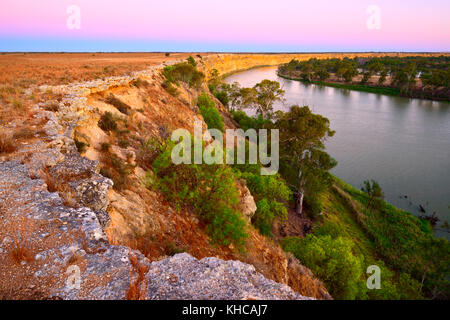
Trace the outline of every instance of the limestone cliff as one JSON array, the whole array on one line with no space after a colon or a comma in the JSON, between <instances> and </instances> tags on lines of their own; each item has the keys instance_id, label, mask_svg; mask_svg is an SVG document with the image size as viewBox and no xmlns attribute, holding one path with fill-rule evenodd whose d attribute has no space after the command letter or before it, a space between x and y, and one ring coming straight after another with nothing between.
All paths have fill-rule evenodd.
<instances>
[{"instance_id":1,"label":"limestone cliff","mask_svg":"<svg viewBox=\"0 0 450 320\"><path fill-rule=\"evenodd\" d=\"M171 207L160 193L145 186L146 168L140 147L150 138L163 139L172 129L181 128L192 129L193 120L201 117L189 103L189 97L195 97L199 92L182 92L175 98L163 88L162 65L132 75L74 84L39 88L45 92L52 92L59 99L40 102L35 105L31 116L42 124L42 133L9 154L0 156L0 205L2 218L0 222L0 294L5 298L124 299L184 299L239 299L246 298L277 299L330 298L328 292L307 268L273 242L263 237L249 225L250 235L244 254L231 247L213 246L196 216L186 209L178 211ZM109 111L119 124L117 133L109 133L99 127L99 119ZM241 189L242 203L248 216L256 209L247 188L243 185ZM115 176L108 178L107 168L119 165L123 171L120 177ZM111 96L124 104L115 107ZM195 271L199 277L190 276L185 270ZM49 104L57 106L48 111Z\"/></svg>"}]
</instances>

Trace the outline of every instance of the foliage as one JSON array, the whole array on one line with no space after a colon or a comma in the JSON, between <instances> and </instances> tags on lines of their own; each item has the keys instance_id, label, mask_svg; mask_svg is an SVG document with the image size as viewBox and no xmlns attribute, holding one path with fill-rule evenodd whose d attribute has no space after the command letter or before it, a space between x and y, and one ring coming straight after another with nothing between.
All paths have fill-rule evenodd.
<instances>
[{"instance_id":1,"label":"foliage","mask_svg":"<svg viewBox=\"0 0 450 320\"><path fill-rule=\"evenodd\" d=\"M162 83L162 87L171 95L175 97L178 96L179 93L176 87L170 82L166 80Z\"/></svg>"},{"instance_id":2,"label":"foliage","mask_svg":"<svg viewBox=\"0 0 450 320\"><path fill-rule=\"evenodd\" d=\"M330 234L334 236L344 236L352 240L366 259L366 264L376 264L381 266L379 259L383 260L383 274L391 274L388 280L389 284L383 279L382 286L389 286L393 289L389 292L384 289L377 293L369 291L369 297L395 299L416 299L424 296L432 298L448 298L450 294L449 290L450 260L450 245L447 239L433 238L433 231L428 221L420 219L383 201L378 208L370 210L364 209L370 200L369 195L356 189L340 180L334 177L334 183L348 195L346 199L341 196L336 196L334 192L327 192L334 197L324 201L325 210L333 215L326 216L326 224L316 229L314 234ZM334 228L327 225L331 223L335 224Z\"/></svg>"},{"instance_id":3,"label":"foliage","mask_svg":"<svg viewBox=\"0 0 450 320\"><path fill-rule=\"evenodd\" d=\"M263 119L270 118L272 117L273 108L273 104L278 101L282 101L285 92L281 88L279 82L265 79L251 88L242 88L240 91L241 99L241 103L244 108L251 108L256 109Z\"/></svg>"},{"instance_id":4,"label":"foliage","mask_svg":"<svg viewBox=\"0 0 450 320\"><path fill-rule=\"evenodd\" d=\"M204 75L202 72L198 71L192 63L188 62L183 62L169 66L166 66L163 70L163 74L168 82L174 84L179 85L181 81L189 87L199 89L203 83Z\"/></svg>"},{"instance_id":5,"label":"foliage","mask_svg":"<svg viewBox=\"0 0 450 320\"><path fill-rule=\"evenodd\" d=\"M219 130L223 132L224 130L224 126L223 122L222 117L217 109L213 100L204 92L198 97L197 104L202 115L209 129L213 129L214 128Z\"/></svg>"},{"instance_id":6,"label":"foliage","mask_svg":"<svg viewBox=\"0 0 450 320\"><path fill-rule=\"evenodd\" d=\"M360 189L368 194L369 199L367 203L367 208L370 209L376 209L380 208L383 204L384 194L381 188L377 182L373 180L369 181L370 180L366 180L365 182L364 180L364 187Z\"/></svg>"},{"instance_id":7,"label":"foliage","mask_svg":"<svg viewBox=\"0 0 450 320\"><path fill-rule=\"evenodd\" d=\"M279 112L276 119L275 127L279 129L280 139L280 172L291 185L295 187L298 194L297 212L301 215L303 196L309 199L309 203L313 206L319 202L314 200L323 188L328 184L329 178L328 171L336 165L336 161L328 155L325 151L324 141L329 137L333 136L334 132L329 128L329 120L323 116L312 113L308 107L291 106L290 111L285 113ZM317 208L313 212L318 212Z\"/></svg>"},{"instance_id":8,"label":"foliage","mask_svg":"<svg viewBox=\"0 0 450 320\"><path fill-rule=\"evenodd\" d=\"M196 61L195 60L192 56L190 56L187 58L187 62L193 66L194 67L198 66L197 65Z\"/></svg>"},{"instance_id":9,"label":"foliage","mask_svg":"<svg viewBox=\"0 0 450 320\"><path fill-rule=\"evenodd\" d=\"M260 115L253 117L248 116L244 111L240 110L236 111L231 111L231 114L233 118L233 120L237 122L239 127L243 129L245 131L249 129L255 129L270 128L272 125L272 121L267 119L263 119L261 115Z\"/></svg>"},{"instance_id":10,"label":"foliage","mask_svg":"<svg viewBox=\"0 0 450 320\"><path fill-rule=\"evenodd\" d=\"M288 187L283 179L278 174L274 175L261 175L259 171L259 166L252 166L253 170L249 170L242 172L241 177L245 179L248 187L255 200L258 209L252 219L253 224L258 228L261 234L266 235L271 235L273 221L276 216L282 221L287 220L288 207L288 203L291 197L291 191Z\"/></svg>"},{"instance_id":11,"label":"foliage","mask_svg":"<svg viewBox=\"0 0 450 320\"><path fill-rule=\"evenodd\" d=\"M117 130L117 124L113 114L110 112L105 112L101 117L99 121L98 120L98 125L102 130L107 131L113 131Z\"/></svg>"},{"instance_id":12,"label":"foliage","mask_svg":"<svg viewBox=\"0 0 450 320\"><path fill-rule=\"evenodd\" d=\"M329 235L321 236L317 236L309 234L303 239L295 237L289 237L282 240L282 245L284 250L292 253L306 266L311 269L314 274L324 281L327 288L334 298L339 299L354 299L358 297L359 293L365 289L362 288L365 283L361 281L363 270L363 257L354 255L352 251L353 245L351 241L342 237L333 238Z\"/></svg>"},{"instance_id":13,"label":"foliage","mask_svg":"<svg viewBox=\"0 0 450 320\"><path fill-rule=\"evenodd\" d=\"M207 225L207 230L213 242L224 245L228 245L232 243L241 248L245 242L247 237L246 224L237 208L239 201L239 195L235 183L235 178L231 170L228 166L215 164L211 165L186 164L174 165L171 159L171 154L174 144L172 143L167 143L160 154L153 163L153 170L158 179L155 180L156 187L164 193L166 197L172 204L178 208L185 206L195 211Z\"/></svg>"},{"instance_id":14,"label":"foliage","mask_svg":"<svg viewBox=\"0 0 450 320\"><path fill-rule=\"evenodd\" d=\"M326 82L330 74L334 74L349 84L353 77L358 74L357 70L361 68L363 76L361 84L365 84L374 75L379 75L378 86L364 86L352 84L348 89L355 89L361 91L395 95L403 95L411 97L426 98L449 101L450 97L450 58L446 56L425 57L421 56L393 57L386 56L382 57L369 57L371 58L356 57L352 59L347 58L341 59L336 58L328 59L320 59L313 58L306 61L291 60L290 62L280 66L278 70L280 76L309 82L322 83L329 85L334 83ZM422 81L422 88L416 88L416 79L419 74ZM391 89L390 91L374 89L383 85L382 89ZM386 86L385 83L389 75L391 81Z\"/></svg>"}]
</instances>

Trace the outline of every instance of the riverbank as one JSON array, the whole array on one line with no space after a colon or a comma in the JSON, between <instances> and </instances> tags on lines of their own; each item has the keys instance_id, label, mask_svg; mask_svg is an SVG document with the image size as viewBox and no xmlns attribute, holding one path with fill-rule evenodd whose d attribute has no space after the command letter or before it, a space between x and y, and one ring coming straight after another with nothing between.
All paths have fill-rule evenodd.
<instances>
[{"instance_id":1,"label":"riverbank","mask_svg":"<svg viewBox=\"0 0 450 320\"><path fill-rule=\"evenodd\" d=\"M279 72L278 71L277 75L282 78L295 81L300 81L304 83L310 83L318 85L327 86L336 88L352 90L372 93L388 95L393 96L400 96L400 90L395 88L376 86L365 85L359 84L352 84L332 82L318 81L306 81L300 78L292 77L284 75Z\"/></svg>"},{"instance_id":2,"label":"riverbank","mask_svg":"<svg viewBox=\"0 0 450 320\"><path fill-rule=\"evenodd\" d=\"M439 91L435 92L430 90L414 89L408 95L402 94L401 90L392 87L382 86L376 86L364 84L348 83L335 82L323 81L307 81L297 77L288 76L278 72L277 73L278 76L284 79L302 82L308 84L313 84L337 88L357 91L364 92L394 96L417 99L421 99L435 101L446 102L450 102L450 99L441 95Z\"/></svg>"}]
</instances>

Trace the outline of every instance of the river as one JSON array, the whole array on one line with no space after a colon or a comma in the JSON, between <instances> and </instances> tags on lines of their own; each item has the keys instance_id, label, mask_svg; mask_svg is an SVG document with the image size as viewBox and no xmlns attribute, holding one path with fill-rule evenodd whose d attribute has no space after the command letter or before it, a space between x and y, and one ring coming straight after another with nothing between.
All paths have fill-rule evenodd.
<instances>
[{"instance_id":1,"label":"river","mask_svg":"<svg viewBox=\"0 0 450 320\"><path fill-rule=\"evenodd\" d=\"M233 74L225 79L226 83L238 82L245 87L250 87L264 79L277 80L285 91L286 102L277 104L275 109L286 110L291 104L307 105L315 112L328 118L332 129L336 131L335 135L326 142L327 150L339 163L331 172L359 189L365 179L373 179L379 182L385 194L386 200L396 206L419 216L419 204L423 206L428 213L436 212L440 220L439 225L446 221L450 222L450 103L388 96L310 84L284 79L277 76L275 67L265 67ZM449 238L448 234L438 230L435 235Z\"/></svg>"}]
</instances>

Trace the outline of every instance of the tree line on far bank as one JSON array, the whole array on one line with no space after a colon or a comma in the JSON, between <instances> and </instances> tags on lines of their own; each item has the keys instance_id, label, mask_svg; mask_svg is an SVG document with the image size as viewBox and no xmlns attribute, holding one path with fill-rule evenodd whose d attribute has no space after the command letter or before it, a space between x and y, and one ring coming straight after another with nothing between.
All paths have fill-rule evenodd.
<instances>
[{"instance_id":1,"label":"tree line on far bank","mask_svg":"<svg viewBox=\"0 0 450 320\"><path fill-rule=\"evenodd\" d=\"M387 57L380 57L367 58L359 57L338 59L340 58L322 59L313 58L306 61L299 61L294 59L287 63L280 66L278 71L281 76L299 79L306 82L341 82L353 85L369 85L379 87L386 87L396 89L399 95L411 97L422 98L437 100L450 100L450 57L446 56L430 57L413 56L407 57ZM359 82L355 82L353 78L359 75L361 76ZM370 81L373 76L377 76L376 83ZM335 77L331 80L333 74Z\"/></svg>"}]
</instances>

